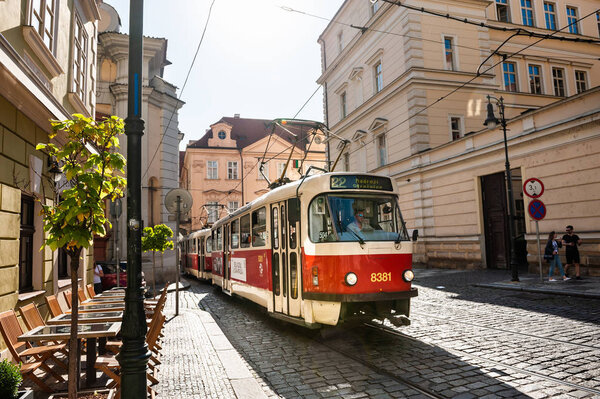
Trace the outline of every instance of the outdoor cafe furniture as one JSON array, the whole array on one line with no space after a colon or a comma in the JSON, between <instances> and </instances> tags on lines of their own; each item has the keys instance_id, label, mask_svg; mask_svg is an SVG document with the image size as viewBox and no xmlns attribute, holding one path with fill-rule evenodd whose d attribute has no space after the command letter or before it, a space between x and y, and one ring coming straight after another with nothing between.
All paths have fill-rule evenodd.
<instances>
[{"instance_id":1,"label":"outdoor cafe furniture","mask_svg":"<svg viewBox=\"0 0 600 399\"><path fill-rule=\"evenodd\" d=\"M96 297L81 302L81 304L99 304L118 303L124 303L124 297L100 297L96 296Z\"/></svg>"},{"instance_id":2,"label":"outdoor cafe furniture","mask_svg":"<svg viewBox=\"0 0 600 399\"><path fill-rule=\"evenodd\" d=\"M72 307L71 295L71 291L69 290L65 291L62 292L62 293L66 303L69 309Z\"/></svg>"},{"instance_id":3,"label":"outdoor cafe furniture","mask_svg":"<svg viewBox=\"0 0 600 399\"><path fill-rule=\"evenodd\" d=\"M93 285L94 284L87 284L86 287L87 293L88 291L88 296L91 298L95 297L96 295Z\"/></svg>"},{"instance_id":4,"label":"outdoor cafe furniture","mask_svg":"<svg viewBox=\"0 0 600 399\"><path fill-rule=\"evenodd\" d=\"M125 303L124 301L120 303L114 303L100 304L96 303L84 304L79 304L78 309L79 313L96 312L119 311L123 311L125 307ZM64 312L70 314L72 310L68 310L70 311Z\"/></svg>"},{"instance_id":5,"label":"outdoor cafe furniture","mask_svg":"<svg viewBox=\"0 0 600 399\"><path fill-rule=\"evenodd\" d=\"M122 311L114 311L110 312L95 312L81 313L77 316L80 323L94 323L113 322L117 322L122 321L123 313ZM45 323L48 325L59 325L70 324L71 320L71 314L63 314L56 317L50 319Z\"/></svg>"},{"instance_id":6,"label":"outdoor cafe furniture","mask_svg":"<svg viewBox=\"0 0 600 399\"><path fill-rule=\"evenodd\" d=\"M54 295L49 295L45 297L45 300L49 308L50 312L53 317L56 317L64 313L57 299Z\"/></svg>"},{"instance_id":7,"label":"outdoor cafe furniture","mask_svg":"<svg viewBox=\"0 0 600 399\"><path fill-rule=\"evenodd\" d=\"M78 288L78 294L79 302L83 302L87 300L88 300L87 296L86 296L83 288Z\"/></svg>"},{"instance_id":8,"label":"outdoor cafe furniture","mask_svg":"<svg viewBox=\"0 0 600 399\"><path fill-rule=\"evenodd\" d=\"M53 370L48 363L51 360L66 370L67 368L65 364L54 356L66 346L64 344L56 345L47 345L33 346L26 342L20 342L19 338L23 333L21 327L13 310L10 310L0 313L0 331L7 346L15 362L20 362L21 373L23 377L31 380L36 384L44 391L49 393L53 390L33 373L40 368L60 382L65 381L60 374Z\"/></svg>"},{"instance_id":9,"label":"outdoor cafe furniture","mask_svg":"<svg viewBox=\"0 0 600 399\"><path fill-rule=\"evenodd\" d=\"M86 359L86 385L89 386L96 382L96 377L94 365L96 361L96 340L101 338L114 337L120 332L121 322L109 323L78 324L78 330L77 334L78 342L85 338L87 342ZM26 342L40 342L45 341L68 340L70 337L70 325L49 325L39 327L19 336L17 341ZM98 349L100 354L104 354L104 349L101 345ZM78 349L82 346L79 342ZM80 361L80 357L78 353L78 361Z\"/></svg>"}]
</instances>

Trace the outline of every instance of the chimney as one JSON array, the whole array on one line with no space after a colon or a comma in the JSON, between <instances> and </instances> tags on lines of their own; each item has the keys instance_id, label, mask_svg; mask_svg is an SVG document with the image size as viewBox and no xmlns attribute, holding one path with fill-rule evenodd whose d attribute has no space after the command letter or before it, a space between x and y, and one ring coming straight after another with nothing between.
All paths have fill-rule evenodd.
<instances>
[{"instance_id":1,"label":"chimney","mask_svg":"<svg viewBox=\"0 0 600 399\"><path fill-rule=\"evenodd\" d=\"M234 114L234 118L237 119L241 118L240 117L240 115L241 114L238 113Z\"/></svg>"}]
</instances>

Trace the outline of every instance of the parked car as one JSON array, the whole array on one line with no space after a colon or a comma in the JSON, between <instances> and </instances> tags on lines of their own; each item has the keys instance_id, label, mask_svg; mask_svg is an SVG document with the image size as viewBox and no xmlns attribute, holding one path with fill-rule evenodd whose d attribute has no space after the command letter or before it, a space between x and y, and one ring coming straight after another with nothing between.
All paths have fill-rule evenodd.
<instances>
[{"instance_id":1,"label":"parked car","mask_svg":"<svg viewBox=\"0 0 600 399\"><path fill-rule=\"evenodd\" d=\"M115 262L98 262L101 266L103 270L104 275L101 279L102 285L103 290L107 290L117 286L117 279L116 266ZM127 286L126 266L126 262L120 262L120 266L119 285L123 287Z\"/></svg>"}]
</instances>

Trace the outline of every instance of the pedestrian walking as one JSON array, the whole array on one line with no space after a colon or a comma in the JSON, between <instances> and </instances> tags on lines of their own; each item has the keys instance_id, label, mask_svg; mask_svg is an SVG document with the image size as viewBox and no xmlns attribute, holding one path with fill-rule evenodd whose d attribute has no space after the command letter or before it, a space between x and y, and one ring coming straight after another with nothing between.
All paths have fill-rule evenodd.
<instances>
[{"instance_id":1,"label":"pedestrian walking","mask_svg":"<svg viewBox=\"0 0 600 399\"><path fill-rule=\"evenodd\" d=\"M560 274L565 282L571 279L565 275L560 258L559 251L559 241L557 241L557 235L555 231L549 233L547 244L545 248L544 258L550 262L549 275L549 281L556 281L553 276L554 272L554 267L557 266Z\"/></svg>"},{"instance_id":2,"label":"pedestrian walking","mask_svg":"<svg viewBox=\"0 0 600 399\"><path fill-rule=\"evenodd\" d=\"M562 238L562 242L566 249L566 258L565 273L568 273L570 267L573 265L575 266L575 279L581 279L580 272L580 257L578 247L581 245L582 241L578 235L574 234L572 225L568 225L566 228L566 234Z\"/></svg>"},{"instance_id":3,"label":"pedestrian walking","mask_svg":"<svg viewBox=\"0 0 600 399\"><path fill-rule=\"evenodd\" d=\"M93 280L94 286L94 292L97 294L101 293L103 290L102 286L101 279L104 275L102 267L100 264L96 263L94 269L94 276Z\"/></svg>"}]
</instances>

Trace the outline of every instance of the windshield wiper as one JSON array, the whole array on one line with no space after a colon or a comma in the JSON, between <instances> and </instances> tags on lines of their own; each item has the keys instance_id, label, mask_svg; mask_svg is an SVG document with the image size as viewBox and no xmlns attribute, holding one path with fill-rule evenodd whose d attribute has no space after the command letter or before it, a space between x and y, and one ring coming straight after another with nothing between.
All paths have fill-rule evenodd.
<instances>
[{"instance_id":1,"label":"windshield wiper","mask_svg":"<svg viewBox=\"0 0 600 399\"><path fill-rule=\"evenodd\" d=\"M340 219L337 220L339 226L340 232L348 231L352 233L358 240L361 246L362 247L365 243L365 241L357 234L352 230L350 229L343 229L342 224Z\"/></svg>"},{"instance_id":2,"label":"windshield wiper","mask_svg":"<svg viewBox=\"0 0 600 399\"><path fill-rule=\"evenodd\" d=\"M401 235L402 237L401 233L398 233L398 236L396 240L395 239L395 244L400 244L401 242Z\"/></svg>"}]
</instances>

